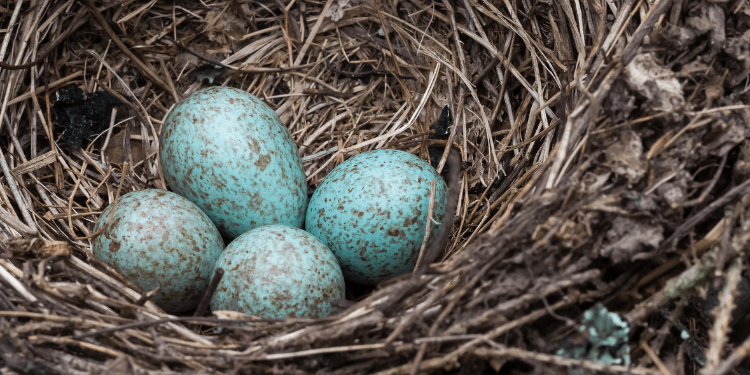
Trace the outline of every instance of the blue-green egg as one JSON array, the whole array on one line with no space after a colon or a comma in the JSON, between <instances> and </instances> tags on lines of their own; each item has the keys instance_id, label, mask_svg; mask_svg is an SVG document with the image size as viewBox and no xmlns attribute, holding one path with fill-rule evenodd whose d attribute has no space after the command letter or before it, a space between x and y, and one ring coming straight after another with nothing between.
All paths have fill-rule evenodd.
<instances>
[{"instance_id":1,"label":"blue-green egg","mask_svg":"<svg viewBox=\"0 0 750 375\"><path fill-rule=\"evenodd\" d=\"M447 202L447 186L443 179L428 163L409 153L396 150L377 150L359 154L333 169L315 191L309 203L306 218L306 230L327 245L338 259L346 280L364 284L374 284L413 271L425 234L431 188L430 181L435 179L436 185L433 219L439 224L444 216ZM440 224L431 226L430 244L440 229Z\"/></svg>"},{"instance_id":2,"label":"blue-green egg","mask_svg":"<svg viewBox=\"0 0 750 375\"><path fill-rule=\"evenodd\" d=\"M223 268L224 274L210 303L213 311L228 310L235 311L263 318L283 318L296 317L323 318L335 312L332 301L344 299L345 284L341 270L333 254L323 243L308 233L298 228L280 225L271 225L254 229L234 239L220 256L215 265L216 268Z\"/></svg>"},{"instance_id":3,"label":"blue-green egg","mask_svg":"<svg viewBox=\"0 0 750 375\"><path fill-rule=\"evenodd\" d=\"M289 132L272 109L255 96L236 88L215 86L199 90L177 104L165 121L162 129L160 155L164 177L172 190L192 201L212 219L220 231L234 237L260 226L275 224L302 227L307 203L307 186L299 152Z\"/></svg>"},{"instance_id":4,"label":"blue-green egg","mask_svg":"<svg viewBox=\"0 0 750 375\"><path fill-rule=\"evenodd\" d=\"M166 311L174 313L196 308L207 287L214 264L224 248L224 244L219 232L208 216L188 200L174 193L156 189L129 192L120 198L116 205L110 205L105 209L94 227L95 232L104 227L103 231L93 239L92 248L94 255L103 262L111 266L127 279L147 292L160 287L152 301Z\"/></svg>"}]
</instances>

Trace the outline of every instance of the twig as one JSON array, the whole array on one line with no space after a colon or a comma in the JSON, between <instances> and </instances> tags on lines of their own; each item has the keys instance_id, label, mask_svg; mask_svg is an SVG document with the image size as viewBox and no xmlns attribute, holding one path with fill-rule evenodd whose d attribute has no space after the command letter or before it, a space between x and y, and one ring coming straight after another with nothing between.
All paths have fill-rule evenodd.
<instances>
[{"instance_id":1,"label":"twig","mask_svg":"<svg viewBox=\"0 0 750 375\"><path fill-rule=\"evenodd\" d=\"M510 348L497 344L501 349L476 348L471 352L475 355L481 357L512 358L532 363L538 362L571 368L581 368L590 370L596 372L640 375L662 375L659 371L638 367L632 367L617 365L610 365L587 360L571 359L559 356L528 351L516 348Z\"/></svg>"},{"instance_id":2,"label":"twig","mask_svg":"<svg viewBox=\"0 0 750 375\"><path fill-rule=\"evenodd\" d=\"M15 225L23 233L30 235L35 235L38 231L38 230L28 210L34 207L28 207L26 197L21 190L18 189L18 183L13 176L9 167L6 161L5 155L0 149L0 168L2 170L12 194L14 197L24 219L27 225L21 226L16 225L21 222L14 223L11 219L12 217L7 216L2 213L4 210L0 207L0 215L5 216L3 219L10 225Z\"/></svg>"},{"instance_id":3,"label":"twig","mask_svg":"<svg viewBox=\"0 0 750 375\"><path fill-rule=\"evenodd\" d=\"M447 364L457 361L460 356L475 349L475 346L487 340L492 340L502 334L536 320L548 314L548 310L545 307L531 312L520 318L501 325L481 336L474 339L451 352L440 357L424 361L416 370L431 370L441 368ZM593 292L582 295L579 295L556 303L549 308L553 310L569 305L588 298L592 295L596 295L597 292ZM414 367L410 364L406 364L376 373L376 375L389 375L408 374Z\"/></svg>"},{"instance_id":4,"label":"twig","mask_svg":"<svg viewBox=\"0 0 750 375\"><path fill-rule=\"evenodd\" d=\"M640 346L657 367L662 375L672 375L664 364L658 357L655 352L651 349L645 341L641 340L640 342Z\"/></svg>"},{"instance_id":5,"label":"twig","mask_svg":"<svg viewBox=\"0 0 750 375\"><path fill-rule=\"evenodd\" d=\"M640 322L663 305L673 300L686 294L693 288L706 282L713 273L715 268L712 264L698 263L669 281L665 287L644 301L635 306L630 312L625 315L625 319L631 323Z\"/></svg>"},{"instance_id":6,"label":"twig","mask_svg":"<svg viewBox=\"0 0 750 375\"><path fill-rule=\"evenodd\" d=\"M638 50L642 44L644 39L652 30L652 29L663 14L668 10L671 5L673 0L661 0L650 10L646 18L638 27L622 53L622 60L623 66L627 66L637 54Z\"/></svg>"},{"instance_id":7,"label":"twig","mask_svg":"<svg viewBox=\"0 0 750 375\"><path fill-rule=\"evenodd\" d=\"M0 61L0 68L7 70L18 70L30 68L42 63L45 59L54 49L68 38L72 34L80 28L80 27L88 22L88 17L84 18L83 16L85 12L79 11L75 16L70 25L63 34L50 43L44 51L40 53L36 60L29 63L16 65L4 63L5 62Z\"/></svg>"},{"instance_id":8,"label":"twig","mask_svg":"<svg viewBox=\"0 0 750 375\"><path fill-rule=\"evenodd\" d=\"M719 294L719 304L713 312L715 318L713 326L709 331L710 342L706 355L707 361L705 366L701 371L702 375L716 374L715 368L720 364L720 357L728 338L729 326L735 306L735 294L738 293L737 286L741 280L742 262L742 258L736 258L728 271L725 284Z\"/></svg>"},{"instance_id":9,"label":"twig","mask_svg":"<svg viewBox=\"0 0 750 375\"><path fill-rule=\"evenodd\" d=\"M364 72L352 72L344 71L337 69L332 66L330 62L330 58L326 52L319 48L321 52L325 54L326 56L324 60L327 69L338 74L354 79L375 75L386 76L392 76L397 78L404 79L416 80L416 78L411 76L406 76L385 70L375 70Z\"/></svg>"},{"instance_id":10,"label":"twig","mask_svg":"<svg viewBox=\"0 0 750 375\"><path fill-rule=\"evenodd\" d=\"M156 75L151 67L146 64L133 53L122 41L112 29L104 17L94 3L94 0L85 0L91 12L104 30L120 49L137 67L139 71L151 81L165 91L173 94L175 101L180 101L181 97L176 92L172 91L168 84L163 79Z\"/></svg>"},{"instance_id":11,"label":"twig","mask_svg":"<svg viewBox=\"0 0 750 375\"><path fill-rule=\"evenodd\" d=\"M723 156L719 166L710 183L698 198L688 201L681 203L673 203L673 208L682 207L692 207L701 204L705 200L716 185L719 179L723 172L727 159L729 153L727 152Z\"/></svg>"},{"instance_id":12,"label":"twig","mask_svg":"<svg viewBox=\"0 0 750 375\"><path fill-rule=\"evenodd\" d=\"M28 291L26 287L7 270L5 266L12 266L9 261L4 259L0 259L0 278L19 294L29 302L33 303L38 301L37 297L29 291Z\"/></svg>"},{"instance_id":13,"label":"twig","mask_svg":"<svg viewBox=\"0 0 750 375\"><path fill-rule=\"evenodd\" d=\"M93 238L103 232L108 226L111 221L115 211L119 202L119 198L121 190L124 184L125 179L128 171L128 164L129 163L125 162L122 168L121 179L116 192L115 198L112 209L110 211L109 216L106 222L96 231L86 236L81 237L77 236L73 233L74 238L78 240L87 239ZM72 194L71 198L68 202L68 214L66 215L68 219L68 224L71 229L73 228L71 220L72 204ZM73 190L73 194L79 185L80 179L78 179L76 185L76 189Z\"/></svg>"},{"instance_id":14,"label":"twig","mask_svg":"<svg viewBox=\"0 0 750 375\"><path fill-rule=\"evenodd\" d=\"M221 326L228 326L246 323L256 323L269 322L271 319L259 319L255 318L249 319L221 319L214 317L198 317L185 316L181 317L174 317L155 319L122 324L94 331L82 333L75 333L74 339L81 339L110 334L114 332L160 325L164 324L181 323L185 323ZM19 316L43 319L54 319L45 317L41 314L26 313L20 312L15 314L7 312L0 312L0 315ZM73 318L55 317L55 319L61 319L65 322ZM100 322L94 321L92 324Z\"/></svg>"},{"instance_id":15,"label":"twig","mask_svg":"<svg viewBox=\"0 0 750 375\"><path fill-rule=\"evenodd\" d=\"M194 313L194 317L199 317L203 315L208 307L209 303L215 292L221 280L224 275L223 269L217 268L214 273L213 277L210 282L199 304Z\"/></svg>"},{"instance_id":16,"label":"twig","mask_svg":"<svg viewBox=\"0 0 750 375\"><path fill-rule=\"evenodd\" d=\"M228 69L236 73L279 73L300 70L313 67L317 65L317 63L311 63L287 67L271 68L254 67L252 68L239 68L216 61L205 57L201 55L168 36L161 37L169 41L190 54L205 62Z\"/></svg>"},{"instance_id":17,"label":"twig","mask_svg":"<svg viewBox=\"0 0 750 375\"><path fill-rule=\"evenodd\" d=\"M381 349L387 345L379 342L378 344L370 344L324 348L307 350L298 352L270 354L258 359L267 361L287 359L305 357L315 355L335 353L340 353L354 351L366 350Z\"/></svg>"},{"instance_id":18,"label":"twig","mask_svg":"<svg viewBox=\"0 0 750 375\"><path fill-rule=\"evenodd\" d=\"M706 207L685 221L674 232L669 238L662 242L662 244L659 249L660 252L664 252L669 248L673 248L680 239L685 235L696 225L711 214L716 210L734 201L739 197L746 195L750 193L750 178L741 184L728 191L720 198L715 200Z\"/></svg>"},{"instance_id":19,"label":"twig","mask_svg":"<svg viewBox=\"0 0 750 375\"><path fill-rule=\"evenodd\" d=\"M734 350L724 361L717 365L715 369L711 374L718 375L723 375L728 373L740 364L744 359L750 355L750 336L743 341L741 345Z\"/></svg>"},{"instance_id":20,"label":"twig","mask_svg":"<svg viewBox=\"0 0 750 375\"><path fill-rule=\"evenodd\" d=\"M420 249L418 258L413 271L414 273L419 268L420 264L425 252L430 237L433 218L433 213L435 200L436 180L430 180L430 186L431 184L429 203L427 216L426 221L425 230L425 234Z\"/></svg>"},{"instance_id":21,"label":"twig","mask_svg":"<svg viewBox=\"0 0 750 375\"><path fill-rule=\"evenodd\" d=\"M496 56L493 57L493 58L487 66L476 76L472 82L472 84L477 85L486 77L488 73L494 69L500 62L500 59ZM501 98L497 97L497 102L502 102ZM495 111L492 112L496 112L496 109Z\"/></svg>"},{"instance_id":22,"label":"twig","mask_svg":"<svg viewBox=\"0 0 750 375\"><path fill-rule=\"evenodd\" d=\"M422 261L418 266L416 271L412 276L416 281L424 274L428 267L444 249L452 231L452 225L456 211L459 193L460 192L459 179L461 167L461 158L456 149L452 149L448 158L449 166L448 175L449 173L448 184L448 200L441 226L441 230L426 252Z\"/></svg>"}]
</instances>

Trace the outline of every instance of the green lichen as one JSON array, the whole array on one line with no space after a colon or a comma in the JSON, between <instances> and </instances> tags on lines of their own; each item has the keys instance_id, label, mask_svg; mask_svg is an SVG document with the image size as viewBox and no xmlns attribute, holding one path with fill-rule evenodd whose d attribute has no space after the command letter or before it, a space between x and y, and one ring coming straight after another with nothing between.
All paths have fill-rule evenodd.
<instances>
[{"instance_id":1,"label":"green lichen","mask_svg":"<svg viewBox=\"0 0 750 375\"><path fill-rule=\"evenodd\" d=\"M697 342L691 340L688 345L686 351L687 356L693 361L700 366L705 366L707 359L705 355L705 349L700 346Z\"/></svg>"},{"instance_id":2,"label":"green lichen","mask_svg":"<svg viewBox=\"0 0 750 375\"><path fill-rule=\"evenodd\" d=\"M676 280L668 282L664 289L663 295L665 300L668 301L678 298L688 293L693 288L696 286L701 285L713 274L715 267L712 263L707 262L707 263L695 265L690 269L682 273Z\"/></svg>"},{"instance_id":3,"label":"green lichen","mask_svg":"<svg viewBox=\"0 0 750 375\"><path fill-rule=\"evenodd\" d=\"M628 342L629 324L616 313L610 312L602 305L598 305L584 312L583 322L578 330L588 339L584 342L575 344L565 340L556 354L570 359L583 359L605 364L629 366L630 362L630 356ZM582 375L590 373L583 369L569 369L569 375Z\"/></svg>"}]
</instances>

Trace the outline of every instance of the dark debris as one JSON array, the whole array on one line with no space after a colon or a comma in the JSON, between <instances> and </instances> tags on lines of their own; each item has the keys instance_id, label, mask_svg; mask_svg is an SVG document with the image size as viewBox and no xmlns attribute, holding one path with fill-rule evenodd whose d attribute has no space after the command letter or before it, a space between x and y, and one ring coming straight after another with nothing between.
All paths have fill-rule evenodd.
<instances>
[{"instance_id":1,"label":"dark debris","mask_svg":"<svg viewBox=\"0 0 750 375\"><path fill-rule=\"evenodd\" d=\"M56 100L53 107L56 118L56 123L63 128L63 140L72 149L77 150L90 136L106 129L109 125L112 106L123 104L111 94L103 91L91 93L87 93L75 85L70 85L56 92Z\"/></svg>"}]
</instances>

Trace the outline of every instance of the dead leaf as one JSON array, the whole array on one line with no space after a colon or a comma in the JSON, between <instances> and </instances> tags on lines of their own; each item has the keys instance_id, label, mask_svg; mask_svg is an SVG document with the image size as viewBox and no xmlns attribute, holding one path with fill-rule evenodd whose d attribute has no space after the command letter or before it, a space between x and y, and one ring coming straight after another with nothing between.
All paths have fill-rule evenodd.
<instances>
[{"instance_id":1,"label":"dead leaf","mask_svg":"<svg viewBox=\"0 0 750 375\"><path fill-rule=\"evenodd\" d=\"M746 30L744 33L737 37L728 38L725 48L725 52L733 57L741 63L744 69L744 74L738 74L739 77L730 77L730 81L736 81L737 84L746 78L750 69L750 30Z\"/></svg>"},{"instance_id":2,"label":"dead leaf","mask_svg":"<svg viewBox=\"0 0 750 375\"><path fill-rule=\"evenodd\" d=\"M661 35L662 41L666 44L677 50L682 50L688 48L696 39L697 35L693 28L689 27L682 27L674 25L668 25Z\"/></svg>"},{"instance_id":3,"label":"dead leaf","mask_svg":"<svg viewBox=\"0 0 750 375\"><path fill-rule=\"evenodd\" d=\"M701 141L705 143L704 149L711 155L718 156L723 156L746 138L750 136L750 130L745 123L736 116L732 115L725 117L721 117L712 122L710 131L703 136Z\"/></svg>"},{"instance_id":4,"label":"dead leaf","mask_svg":"<svg viewBox=\"0 0 750 375\"><path fill-rule=\"evenodd\" d=\"M205 32L209 40L220 45L228 45L233 41L241 39L246 32L247 27L247 23L245 20L238 18L234 12L230 12L218 10L212 10L206 15L206 19L210 20Z\"/></svg>"},{"instance_id":5,"label":"dead leaf","mask_svg":"<svg viewBox=\"0 0 750 375\"><path fill-rule=\"evenodd\" d=\"M618 263L631 260L636 254L649 250L657 248L663 239L663 227L649 223L644 223L628 218L617 216L612 223L612 227L607 233L607 239L611 244L604 245L600 251L601 256L610 258L614 263Z\"/></svg>"},{"instance_id":6,"label":"dead leaf","mask_svg":"<svg viewBox=\"0 0 750 375\"><path fill-rule=\"evenodd\" d=\"M349 8L350 0L338 0L336 3L332 4L329 10L329 16L334 22L338 22L340 20L344 17L345 9L343 8Z\"/></svg>"},{"instance_id":7,"label":"dead leaf","mask_svg":"<svg viewBox=\"0 0 750 375\"><path fill-rule=\"evenodd\" d=\"M643 146L640 138L636 133L631 130L627 130L620 133L619 140L614 143L607 148L605 155L607 162L616 174L626 177L631 184L638 182L645 174L646 168L643 158Z\"/></svg>"},{"instance_id":8,"label":"dead leaf","mask_svg":"<svg viewBox=\"0 0 750 375\"><path fill-rule=\"evenodd\" d=\"M635 102L635 97L621 80L617 80L612 87L609 94L605 99L602 107L612 121L616 123L620 123L628 119L631 114L636 107Z\"/></svg>"},{"instance_id":9,"label":"dead leaf","mask_svg":"<svg viewBox=\"0 0 750 375\"><path fill-rule=\"evenodd\" d=\"M122 130L119 133L113 134L104 153L106 159L111 163L119 164L123 163L125 154L123 148L123 139L126 131ZM145 159L145 153L143 149L143 145L141 140L135 140L131 138L130 143L133 163L136 164Z\"/></svg>"},{"instance_id":10,"label":"dead leaf","mask_svg":"<svg viewBox=\"0 0 750 375\"><path fill-rule=\"evenodd\" d=\"M658 187L657 192L664 200L669 206L673 206L684 201L685 199L685 189L684 187L674 183L665 183Z\"/></svg>"},{"instance_id":11,"label":"dead leaf","mask_svg":"<svg viewBox=\"0 0 750 375\"><path fill-rule=\"evenodd\" d=\"M598 191L609 179L611 175L611 171L605 171L604 170L592 172L590 171L585 173L581 181L581 191L588 193L594 193Z\"/></svg>"},{"instance_id":12,"label":"dead leaf","mask_svg":"<svg viewBox=\"0 0 750 375\"><path fill-rule=\"evenodd\" d=\"M565 248L572 249L576 248L585 243L589 240L590 234L589 230L587 228L586 224L578 222L571 219L569 219L564 222L559 231L555 234L555 238L559 245Z\"/></svg>"},{"instance_id":13,"label":"dead leaf","mask_svg":"<svg viewBox=\"0 0 750 375\"><path fill-rule=\"evenodd\" d=\"M605 212L616 213L625 215L629 213L622 209L620 203L620 197L616 195L612 194L603 194L599 195L597 200L585 206L581 209L588 210L592 210Z\"/></svg>"},{"instance_id":14,"label":"dead leaf","mask_svg":"<svg viewBox=\"0 0 750 375\"><path fill-rule=\"evenodd\" d=\"M703 3L701 6L696 8L690 12L690 16L686 20L686 25L694 28L699 34L710 32L711 44L715 48L723 45L726 40L725 25L725 16L724 12L720 6L716 4Z\"/></svg>"},{"instance_id":15,"label":"dead leaf","mask_svg":"<svg viewBox=\"0 0 750 375\"><path fill-rule=\"evenodd\" d=\"M663 67L650 53L637 55L634 59L626 68L624 76L629 88L648 99L648 105L653 111L662 112L670 112L674 113L683 108L685 104L682 87L672 71Z\"/></svg>"},{"instance_id":16,"label":"dead leaf","mask_svg":"<svg viewBox=\"0 0 750 375\"><path fill-rule=\"evenodd\" d=\"M489 362L490 366L492 367L495 372L499 372L499 371L507 361L506 359L492 358L491 358Z\"/></svg>"}]
</instances>

